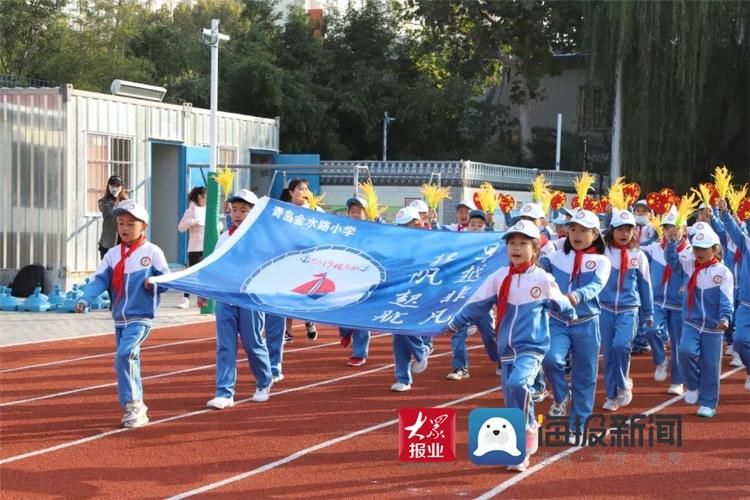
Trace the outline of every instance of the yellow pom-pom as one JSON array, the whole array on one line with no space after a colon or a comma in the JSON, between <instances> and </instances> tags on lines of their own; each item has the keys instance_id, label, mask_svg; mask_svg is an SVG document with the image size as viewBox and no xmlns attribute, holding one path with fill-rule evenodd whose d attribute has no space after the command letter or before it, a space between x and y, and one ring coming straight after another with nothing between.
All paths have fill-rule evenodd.
<instances>
[{"instance_id":1,"label":"yellow pom-pom","mask_svg":"<svg viewBox=\"0 0 750 500\"><path fill-rule=\"evenodd\" d=\"M731 185L727 196L730 206L732 210L735 214L738 212L740 204L745 197L747 196L748 192L748 186L749 185L745 184L741 187L736 188Z\"/></svg>"},{"instance_id":2,"label":"yellow pom-pom","mask_svg":"<svg viewBox=\"0 0 750 500\"><path fill-rule=\"evenodd\" d=\"M682 196L678 205L677 210L676 227L680 227L686 224L688 219L693 212L698 207L699 203L697 196L694 193L692 194Z\"/></svg>"},{"instance_id":3,"label":"yellow pom-pom","mask_svg":"<svg viewBox=\"0 0 750 500\"><path fill-rule=\"evenodd\" d=\"M532 198L534 202L543 205L545 201L545 195L549 192L549 188L550 184L546 182L544 174L539 174L532 183Z\"/></svg>"},{"instance_id":4,"label":"yellow pom-pom","mask_svg":"<svg viewBox=\"0 0 750 500\"><path fill-rule=\"evenodd\" d=\"M627 199L624 192L624 177L618 177L615 181L615 183L610 187L608 195L611 206L619 210L626 210L628 207Z\"/></svg>"},{"instance_id":5,"label":"yellow pom-pom","mask_svg":"<svg viewBox=\"0 0 750 500\"><path fill-rule=\"evenodd\" d=\"M216 182L220 186L225 197L227 197L231 194L231 190L234 182L234 172L226 166L222 168L217 169L215 177Z\"/></svg>"},{"instance_id":6,"label":"yellow pom-pom","mask_svg":"<svg viewBox=\"0 0 750 500\"><path fill-rule=\"evenodd\" d=\"M493 186L488 182L483 182L480 186L480 190L477 194L479 208L489 214L493 214L496 206L497 206L497 197Z\"/></svg>"},{"instance_id":7,"label":"yellow pom-pom","mask_svg":"<svg viewBox=\"0 0 750 500\"><path fill-rule=\"evenodd\" d=\"M586 197L590 188L593 185L595 177L591 174L584 171L574 180L574 184L575 190L579 200L584 200Z\"/></svg>"},{"instance_id":8,"label":"yellow pom-pom","mask_svg":"<svg viewBox=\"0 0 750 500\"><path fill-rule=\"evenodd\" d=\"M443 199L452 199L449 195L450 187L440 187L434 184L424 184L421 191L425 201L430 209L436 210Z\"/></svg>"},{"instance_id":9,"label":"yellow pom-pom","mask_svg":"<svg viewBox=\"0 0 750 500\"><path fill-rule=\"evenodd\" d=\"M367 205L365 209L365 214L367 219L372 221L377 220L386 209L387 208L380 208L378 197L371 179L368 180L359 184L359 187L363 194Z\"/></svg>"},{"instance_id":10,"label":"yellow pom-pom","mask_svg":"<svg viewBox=\"0 0 750 500\"><path fill-rule=\"evenodd\" d=\"M660 215L654 215L649 222L649 223L655 231L659 238L660 240L663 236L663 228L661 224L662 222L662 216Z\"/></svg>"},{"instance_id":11,"label":"yellow pom-pom","mask_svg":"<svg viewBox=\"0 0 750 500\"><path fill-rule=\"evenodd\" d=\"M320 206L323 199L324 199L327 194L323 193L317 197L312 191L308 191L304 196L308 203L308 207L313 210L316 210Z\"/></svg>"},{"instance_id":12,"label":"yellow pom-pom","mask_svg":"<svg viewBox=\"0 0 750 500\"><path fill-rule=\"evenodd\" d=\"M729 172L725 165L721 167L717 166L713 175L715 185L721 199L726 199L730 191L731 187L732 176Z\"/></svg>"}]
</instances>

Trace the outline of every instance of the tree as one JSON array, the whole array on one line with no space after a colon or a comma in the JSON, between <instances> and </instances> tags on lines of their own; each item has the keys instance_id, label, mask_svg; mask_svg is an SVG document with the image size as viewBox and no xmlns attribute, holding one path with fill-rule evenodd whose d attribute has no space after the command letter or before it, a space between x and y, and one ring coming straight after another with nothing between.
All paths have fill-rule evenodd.
<instances>
[{"instance_id":1,"label":"tree","mask_svg":"<svg viewBox=\"0 0 750 500\"><path fill-rule=\"evenodd\" d=\"M568 52L578 48L582 18L578 2L550 2L531 0L498 1L488 0L477 0L469 2L454 0L435 2L431 0L407 0L405 16L419 24L421 35L432 44L432 51L445 53L436 64L443 66L437 73L474 78L483 86L497 84L503 78L509 79L511 86L511 101L518 106L519 116L521 156L525 163L533 163L532 144L533 140L530 122L530 109L533 101L544 99L544 91L540 86L540 78L546 74L554 74L556 68L553 62L554 52Z\"/></svg>"},{"instance_id":2,"label":"tree","mask_svg":"<svg viewBox=\"0 0 750 500\"><path fill-rule=\"evenodd\" d=\"M0 5L0 72L14 76L26 76L29 69L43 54L42 47L49 36L48 29L63 17L62 10L64 0L1 0Z\"/></svg>"},{"instance_id":3,"label":"tree","mask_svg":"<svg viewBox=\"0 0 750 500\"><path fill-rule=\"evenodd\" d=\"M750 30L750 3L738 1L654 2L588 2L585 7L586 41L590 55L590 86L602 91L603 99L613 102L619 97L622 105L622 137L621 150L623 173L651 190L667 186L683 190L699 181L707 180L714 165L726 163L742 181L750 178L750 157L747 138L750 133L750 48L748 41ZM620 74L622 92L618 97L615 77Z\"/></svg>"}]
</instances>

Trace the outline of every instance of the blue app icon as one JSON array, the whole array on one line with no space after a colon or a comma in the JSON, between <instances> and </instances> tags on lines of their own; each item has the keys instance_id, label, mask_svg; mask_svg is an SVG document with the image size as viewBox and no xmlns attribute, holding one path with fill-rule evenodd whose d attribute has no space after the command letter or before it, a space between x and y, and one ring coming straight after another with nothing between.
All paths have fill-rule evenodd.
<instances>
[{"instance_id":1,"label":"blue app icon","mask_svg":"<svg viewBox=\"0 0 750 500\"><path fill-rule=\"evenodd\" d=\"M526 453L525 424L525 416L521 410L514 408L479 408L472 411L469 416L469 445L468 452L470 461L477 465L516 465L522 463Z\"/></svg>"}]
</instances>

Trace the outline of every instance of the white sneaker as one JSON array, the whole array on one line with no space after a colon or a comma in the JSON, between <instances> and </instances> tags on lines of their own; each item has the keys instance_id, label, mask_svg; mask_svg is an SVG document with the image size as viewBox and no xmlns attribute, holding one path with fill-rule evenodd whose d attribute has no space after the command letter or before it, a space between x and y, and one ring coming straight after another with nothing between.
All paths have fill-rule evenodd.
<instances>
[{"instance_id":1,"label":"white sneaker","mask_svg":"<svg viewBox=\"0 0 750 500\"><path fill-rule=\"evenodd\" d=\"M746 391L750 392L750 377L749 375L746 379L744 386L745 391Z\"/></svg>"},{"instance_id":2,"label":"white sneaker","mask_svg":"<svg viewBox=\"0 0 750 500\"><path fill-rule=\"evenodd\" d=\"M471 336L473 335L478 331L478 327L475 325L470 325L467 329L467 336Z\"/></svg>"},{"instance_id":3,"label":"white sneaker","mask_svg":"<svg viewBox=\"0 0 750 500\"><path fill-rule=\"evenodd\" d=\"M558 403L554 402L554 400L548 412L548 416L561 417L566 416L568 412L567 408L572 394L568 392L562 402Z\"/></svg>"},{"instance_id":4,"label":"white sneaker","mask_svg":"<svg viewBox=\"0 0 750 500\"><path fill-rule=\"evenodd\" d=\"M660 382L665 381L667 377L667 372L669 365L669 359L665 358L663 362L656 366L654 374L654 380Z\"/></svg>"},{"instance_id":5,"label":"white sneaker","mask_svg":"<svg viewBox=\"0 0 750 500\"><path fill-rule=\"evenodd\" d=\"M284 377L283 373L281 373L277 375L272 377L272 381L273 383L277 383L283 381L285 377Z\"/></svg>"},{"instance_id":6,"label":"white sneaker","mask_svg":"<svg viewBox=\"0 0 750 500\"><path fill-rule=\"evenodd\" d=\"M410 368L413 373L419 374L425 371L427 367L428 363L428 356L424 356L422 363L415 360L410 360Z\"/></svg>"},{"instance_id":7,"label":"white sneaker","mask_svg":"<svg viewBox=\"0 0 750 500\"><path fill-rule=\"evenodd\" d=\"M735 351L732 344L728 344L725 351L725 355L732 355L736 352Z\"/></svg>"},{"instance_id":8,"label":"white sneaker","mask_svg":"<svg viewBox=\"0 0 750 500\"><path fill-rule=\"evenodd\" d=\"M410 390L411 389L411 385L409 384L405 384L398 382L391 386L390 390L396 392L405 392Z\"/></svg>"},{"instance_id":9,"label":"white sneaker","mask_svg":"<svg viewBox=\"0 0 750 500\"><path fill-rule=\"evenodd\" d=\"M255 402L267 402L270 397L270 391L271 387L269 386L265 388L257 388L251 400Z\"/></svg>"},{"instance_id":10,"label":"white sneaker","mask_svg":"<svg viewBox=\"0 0 750 500\"><path fill-rule=\"evenodd\" d=\"M525 458L524 459L520 464L514 465L509 465L506 469L510 471L521 472L527 470L530 461L529 458L529 454L526 454Z\"/></svg>"},{"instance_id":11,"label":"white sneaker","mask_svg":"<svg viewBox=\"0 0 750 500\"><path fill-rule=\"evenodd\" d=\"M185 309L189 308L190 305L189 298L185 297L184 296L178 304L176 308Z\"/></svg>"},{"instance_id":12,"label":"white sneaker","mask_svg":"<svg viewBox=\"0 0 750 500\"><path fill-rule=\"evenodd\" d=\"M500 362L498 362L496 370L496 375L500 377L502 377L502 363Z\"/></svg>"},{"instance_id":13,"label":"white sneaker","mask_svg":"<svg viewBox=\"0 0 750 500\"><path fill-rule=\"evenodd\" d=\"M234 402L233 397L215 397L207 402L206 405L207 407L220 410L228 408L233 406Z\"/></svg>"},{"instance_id":14,"label":"white sneaker","mask_svg":"<svg viewBox=\"0 0 750 500\"><path fill-rule=\"evenodd\" d=\"M737 367L743 367L744 365L738 353L734 352L733 354L732 352L732 358L730 362L730 366Z\"/></svg>"},{"instance_id":15,"label":"white sneaker","mask_svg":"<svg viewBox=\"0 0 750 500\"><path fill-rule=\"evenodd\" d=\"M688 390L685 396L685 401L686 403L691 405L696 404L699 398L699 391L697 390Z\"/></svg>"},{"instance_id":16,"label":"white sneaker","mask_svg":"<svg viewBox=\"0 0 750 500\"><path fill-rule=\"evenodd\" d=\"M628 377L626 379L625 388L630 391L632 391L634 385L633 382L632 378Z\"/></svg>"},{"instance_id":17,"label":"white sneaker","mask_svg":"<svg viewBox=\"0 0 750 500\"><path fill-rule=\"evenodd\" d=\"M446 379L451 380L458 380L467 379L471 377L467 369L463 368L458 368L447 374Z\"/></svg>"},{"instance_id":18,"label":"white sneaker","mask_svg":"<svg viewBox=\"0 0 750 500\"><path fill-rule=\"evenodd\" d=\"M619 389L617 397L617 403L619 407L626 407L631 404L633 396L632 394L632 390L628 389Z\"/></svg>"},{"instance_id":19,"label":"white sneaker","mask_svg":"<svg viewBox=\"0 0 750 500\"><path fill-rule=\"evenodd\" d=\"M148 408L142 401L132 401L127 403L124 414L120 420L124 427L140 427L144 425L148 422L147 412Z\"/></svg>"},{"instance_id":20,"label":"white sneaker","mask_svg":"<svg viewBox=\"0 0 750 500\"><path fill-rule=\"evenodd\" d=\"M684 390L682 384L671 384L667 391L668 394L679 395L683 394Z\"/></svg>"},{"instance_id":21,"label":"white sneaker","mask_svg":"<svg viewBox=\"0 0 750 500\"><path fill-rule=\"evenodd\" d=\"M602 408L603 409L610 411L615 411L619 409L619 406L616 398L607 398L605 402L603 403Z\"/></svg>"},{"instance_id":22,"label":"white sneaker","mask_svg":"<svg viewBox=\"0 0 750 500\"><path fill-rule=\"evenodd\" d=\"M706 418L711 418L715 416L716 414L716 410L708 407L702 406L697 410L696 415L698 416Z\"/></svg>"}]
</instances>

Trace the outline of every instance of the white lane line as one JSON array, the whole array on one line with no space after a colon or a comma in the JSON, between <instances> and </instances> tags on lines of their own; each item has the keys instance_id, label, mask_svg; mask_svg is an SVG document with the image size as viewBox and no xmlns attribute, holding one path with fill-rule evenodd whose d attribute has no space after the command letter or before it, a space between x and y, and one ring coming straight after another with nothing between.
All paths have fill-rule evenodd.
<instances>
[{"instance_id":1,"label":"white lane line","mask_svg":"<svg viewBox=\"0 0 750 500\"><path fill-rule=\"evenodd\" d=\"M67 340L75 340L108 335L115 335L113 330L103 332L74 336L53 338L19 342L17 343L0 345L0 351L5 348L45 343L49 343ZM206 323L214 321L213 316L208 316L204 319L198 319L188 322L176 324L155 326L152 328L160 330L162 329L180 327Z\"/></svg>"},{"instance_id":2,"label":"white lane line","mask_svg":"<svg viewBox=\"0 0 750 500\"><path fill-rule=\"evenodd\" d=\"M53 366L103 357L110 357L114 356L114 352L98 354L43 363L35 364L0 370L0 374L21 371L29 369L39 368ZM180 341L170 343L151 345L141 348L141 351L151 350L166 347L184 344L213 340L216 336Z\"/></svg>"},{"instance_id":3,"label":"white lane line","mask_svg":"<svg viewBox=\"0 0 750 500\"><path fill-rule=\"evenodd\" d=\"M563 459L564 458L587 448L584 446L573 446L548 458L526 470L501 483L501 484L477 497L475 500L486 500L494 497L539 471ZM658 412L684 398L684 394L672 398L658 405L643 413L644 417ZM744 369L744 367L739 367L724 373L719 379L724 379L735 374ZM605 434L605 437L609 434L610 428Z\"/></svg>"},{"instance_id":4,"label":"white lane line","mask_svg":"<svg viewBox=\"0 0 750 500\"><path fill-rule=\"evenodd\" d=\"M116 382L110 383L102 384L42 395L30 398L0 403L0 407L5 407L18 405L36 401L50 399L104 388L117 386ZM215 363L180 370L142 377L142 380L151 380L203 370L214 367ZM324 344L318 344L300 348L285 350L285 354L295 352L317 349L329 346L339 345L339 342L332 342ZM387 334L380 334L374 335L370 339L378 338ZM244 358L236 360L238 365L246 361Z\"/></svg>"},{"instance_id":5,"label":"white lane line","mask_svg":"<svg viewBox=\"0 0 750 500\"><path fill-rule=\"evenodd\" d=\"M169 500L177 500L186 498L201 494L248 478L271 470L282 466L315 452L355 438L396 424L399 419L394 419L362 429L319 443L315 445L298 451L292 454L249 471L191 490L169 497ZM455 405L501 390L502 386L498 386L435 406L439 408Z\"/></svg>"},{"instance_id":6,"label":"white lane line","mask_svg":"<svg viewBox=\"0 0 750 500\"><path fill-rule=\"evenodd\" d=\"M121 428L120 428L72 441L63 443L50 447L13 456L0 460L0 465L14 462L91 442L106 437L128 431L133 431L138 429ZM394 367L393 363L361 372L325 380L302 386L271 393L272 397L288 393L297 392L306 389L326 385L380 371ZM183 419L216 411L211 409L204 409L177 415L150 422L145 428L159 424ZM442 357L453 353L449 352L429 356L432 358ZM243 400L237 401L235 405L250 402L252 398L248 398ZM483 348L481 345L469 347L468 350ZM380 334L372 337L388 336L391 334ZM314 348L318 346L311 346L311 347L299 349L300 350Z\"/></svg>"},{"instance_id":7,"label":"white lane line","mask_svg":"<svg viewBox=\"0 0 750 500\"><path fill-rule=\"evenodd\" d=\"M114 356L115 352L110 352L99 354L62 360L52 362L29 365L13 368L0 370L0 373L5 373L25 370L35 368L50 366L101 357ZM151 349L201 341L215 339L215 334L214 336L198 339L187 340L164 344L151 345L141 348L141 351ZM171 325L153 328L152 331L171 327L191 325L187 323L182 325ZM112 332L99 334L89 335L88 337L104 335L114 335ZM292 329L300 329L305 325L295 325ZM87 337L71 337L66 340L72 340ZM195 324L205 323L209 320L200 322ZM54 341L67 339L53 339ZM17 345L26 345L24 344L14 344Z\"/></svg>"}]
</instances>

